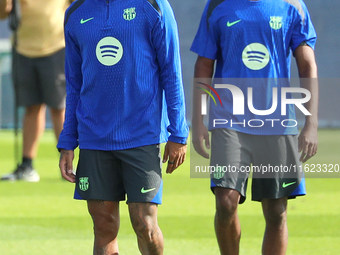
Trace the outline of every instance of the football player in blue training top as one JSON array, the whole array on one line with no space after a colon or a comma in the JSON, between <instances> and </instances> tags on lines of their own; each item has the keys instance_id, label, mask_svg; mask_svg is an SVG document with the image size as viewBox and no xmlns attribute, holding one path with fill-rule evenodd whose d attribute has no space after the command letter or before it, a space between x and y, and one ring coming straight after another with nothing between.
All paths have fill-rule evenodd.
<instances>
[{"instance_id":1,"label":"football player in blue training top","mask_svg":"<svg viewBox=\"0 0 340 255\"><path fill-rule=\"evenodd\" d=\"M88 209L94 224L94 254L118 254L117 234L119 227L119 201L125 200L126 194L131 221L137 236L139 249L142 254L163 254L163 237L157 222L157 205L161 203L162 194L161 161L159 144L167 141L162 162L168 162L166 172L171 173L185 160L188 129L186 122L177 26L172 10L167 0L78 0L66 10L64 26L66 45L66 84L67 91L65 124L57 146L61 153L59 166L63 177L68 181L76 183L75 198L87 200ZM72 173L72 162L74 155L74 150L78 145L80 152L76 175Z\"/></svg>"},{"instance_id":2,"label":"football player in blue training top","mask_svg":"<svg viewBox=\"0 0 340 255\"><path fill-rule=\"evenodd\" d=\"M221 254L239 254L239 246L241 230L237 211L239 203L243 203L245 199L249 169L253 171L252 192L252 200L261 202L266 225L261 254L274 255L286 254L288 236L287 221L287 199L305 194L305 185L301 162L304 162L316 154L318 144L317 133L318 121L317 117L318 93L317 68L314 53L316 34L304 2L300 0L209 0L204 11L199 28L191 49L198 54L195 70L195 78L212 78L215 71L213 86L201 81L196 82L194 96L194 109L192 127L194 148L202 157L210 158L203 145L210 149L209 134L202 121L201 108L206 99L204 90L208 87L215 86L212 91L221 98L220 103L210 102L209 129L211 130L211 166L217 166L211 173L211 188L215 195L216 201L215 230ZM307 95L296 103L306 116L305 124L298 137L297 124L292 96L290 92L294 92L289 84L291 51L295 57L300 78L309 78L301 80L301 88L293 88ZM282 95L288 106L281 107L276 98ZM263 175L256 173L253 169L264 172L267 168L271 174ZM248 96L247 104L244 99L244 95ZM293 173L288 173L289 166ZM215 80L219 77L223 82Z\"/></svg>"}]
</instances>

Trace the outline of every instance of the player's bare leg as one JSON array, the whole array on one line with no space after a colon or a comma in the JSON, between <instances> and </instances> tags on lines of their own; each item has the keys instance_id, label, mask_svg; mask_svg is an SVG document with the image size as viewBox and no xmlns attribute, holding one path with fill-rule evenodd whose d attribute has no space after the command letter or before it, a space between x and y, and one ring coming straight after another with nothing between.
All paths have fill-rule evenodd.
<instances>
[{"instance_id":1,"label":"player's bare leg","mask_svg":"<svg viewBox=\"0 0 340 255\"><path fill-rule=\"evenodd\" d=\"M88 200L87 203L89 212L92 218L94 226L94 244L93 255L119 255L117 237L120 223L119 210L119 202L106 201L96 200Z\"/></svg>"},{"instance_id":2,"label":"player's bare leg","mask_svg":"<svg viewBox=\"0 0 340 255\"><path fill-rule=\"evenodd\" d=\"M157 205L152 203L129 203L129 210L131 222L138 239L138 245L140 252L144 255L162 255L164 249L163 236L161 231L158 225L157 218Z\"/></svg>"},{"instance_id":3,"label":"player's bare leg","mask_svg":"<svg viewBox=\"0 0 340 255\"><path fill-rule=\"evenodd\" d=\"M216 235L220 250L221 255L239 255L239 246L241 233L241 229L237 211L240 195L238 191L224 188L216 187L214 190L216 201L215 229Z\"/></svg>"},{"instance_id":4,"label":"player's bare leg","mask_svg":"<svg viewBox=\"0 0 340 255\"><path fill-rule=\"evenodd\" d=\"M34 105L26 107L23 123L23 156L30 159L34 159L37 155L39 140L45 129L45 123L46 105Z\"/></svg>"},{"instance_id":5,"label":"player's bare leg","mask_svg":"<svg viewBox=\"0 0 340 255\"><path fill-rule=\"evenodd\" d=\"M262 255L282 255L286 254L287 247L288 241L287 213L287 197L277 199L262 199L262 205L263 211L266 222L266 227L265 232L262 249Z\"/></svg>"},{"instance_id":6,"label":"player's bare leg","mask_svg":"<svg viewBox=\"0 0 340 255\"><path fill-rule=\"evenodd\" d=\"M63 126L65 115L65 109L52 109L52 108L50 109L52 122L53 123L53 127L55 135L55 136L58 142L59 136L63 128Z\"/></svg>"}]
</instances>

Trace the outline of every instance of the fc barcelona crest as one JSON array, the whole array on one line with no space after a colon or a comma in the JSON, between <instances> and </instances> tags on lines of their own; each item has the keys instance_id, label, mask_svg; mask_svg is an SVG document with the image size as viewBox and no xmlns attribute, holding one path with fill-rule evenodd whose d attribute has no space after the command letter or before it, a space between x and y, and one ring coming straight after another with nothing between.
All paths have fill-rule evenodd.
<instances>
[{"instance_id":1,"label":"fc barcelona crest","mask_svg":"<svg viewBox=\"0 0 340 255\"><path fill-rule=\"evenodd\" d=\"M281 28L282 26L282 17L276 16L271 16L270 19L270 27L275 30L277 30Z\"/></svg>"},{"instance_id":2,"label":"fc barcelona crest","mask_svg":"<svg viewBox=\"0 0 340 255\"><path fill-rule=\"evenodd\" d=\"M223 172L222 167L218 166L215 171L213 175L215 179L222 179L225 174L225 172Z\"/></svg>"},{"instance_id":3,"label":"fc barcelona crest","mask_svg":"<svg viewBox=\"0 0 340 255\"><path fill-rule=\"evenodd\" d=\"M83 191L84 191L88 190L89 186L89 177L80 177L79 180L79 189Z\"/></svg>"},{"instance_id":4,"label":"fc barcelona crest","mask_svg":"<svg viewBox=\"0 0 340 255\"><path fill-rule=\"evenodd\" d=\"M123 15L124 19L129 21L135 19L136 15L135 7L130 8L124 9L124 13Z\"/></svg>"}]
</instances>

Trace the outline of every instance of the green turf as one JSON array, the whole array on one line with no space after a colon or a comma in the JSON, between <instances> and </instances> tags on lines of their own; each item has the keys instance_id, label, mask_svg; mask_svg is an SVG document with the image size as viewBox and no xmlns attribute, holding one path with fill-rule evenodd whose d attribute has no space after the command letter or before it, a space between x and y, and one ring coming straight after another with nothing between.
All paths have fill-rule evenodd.
<instances>
[{"instance_id":1,"label":"green turf","mask_svg":"<svg viewBox=\"0 0 340 255\"><path fill-rule=\"evenodd\" d=\"M58 157L52 132L47 131L42 139L39 151L39 155L35 165L41 176L41 181L37 183L14 182L14 183L0 182L0 255L81 254L91 254L92 248L92 223L86 209L85 202L72 200L73 185L61 180L58 168ZM218 248L215 239L213 227L214 205L214 198L210 192L208 179L189 179L189 157L185 164L172 175L164 175L164 188L163 205L159 207L159 222L165 238L165 255L195 254L202 255L218 254ZM289 237L289 245L287 254L292 255L298 254L315 255L340 254L340 179L309 179L307 181L308 196L290 202L288 211ZM264 224L260 204L248 201L238 209L242 227L241 254L245 255L260 254ZM339 152L340 130L321 130L319 136L320 143L318 155L313 158L310 163L340 163ZM130 255L139 254L134 234L130 224L125 203L121 203L121 229L119 233L120 253ZM13 134L8 131L0 131L0 175L9 172L14 169L13 148Z\"/></svg>"}]
</instances>

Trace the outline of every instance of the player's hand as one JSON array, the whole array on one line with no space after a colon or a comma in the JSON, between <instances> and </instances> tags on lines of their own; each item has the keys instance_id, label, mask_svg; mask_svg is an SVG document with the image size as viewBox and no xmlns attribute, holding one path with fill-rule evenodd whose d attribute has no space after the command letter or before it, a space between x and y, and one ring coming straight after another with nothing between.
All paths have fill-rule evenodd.
<instances>
[{"instance_id":1,"label":"player's hand","mask_svg":"<svg viewBox=\"0 0 340 255\"><path fill-rule=\"evenodd\" d=\"M67 150L61 149L60 152L60 157L59 166L61 173L62 177L66 180L72 183L75 183L75 176L73 172L73 164L72 164L74 157L74 151L72 150Z\"/></svg>"},{"instance_id":2,"label":"player's hand","mask_svg":"<svg viewBox=\"0 0 340 255\"><path fill-rule=\"evenodd\" d=\"M298 149L300 153L301 151L300 161L304 163L305 162L312 157L317 153L318 141L317 128L310 128L305 126L301 131L301 132L298 138Z\"/></svg>"},{"instance_id":3,"label":"player's hand","mask_svg":"<svg viewBox=\"0 0 340 255\"><path fill-rule=\"evenodd\" d=\"M209 134L207 129L202 123L198 124L193 124L192 127L192 141L194 148L197 153L203 157L208 159L209 157L209 155L204 148L203 143L203 139L205 142L205 147L208 149L210 149L210 145Z\"/></svg>"},{"instance_id":4,"label":"player's hand","mask_svg":"<svg viewBox=\"0 0 340 255\"><path fill-rule=\"evenodd\" d=\"M163 162L164 164L167 160L168 161L168 165L166 171L166 173L171 173L177 168L185 161L187 149L187 145L168 141L165 147L165 149L163 157Z\"/></svg>"}]
</instances>

